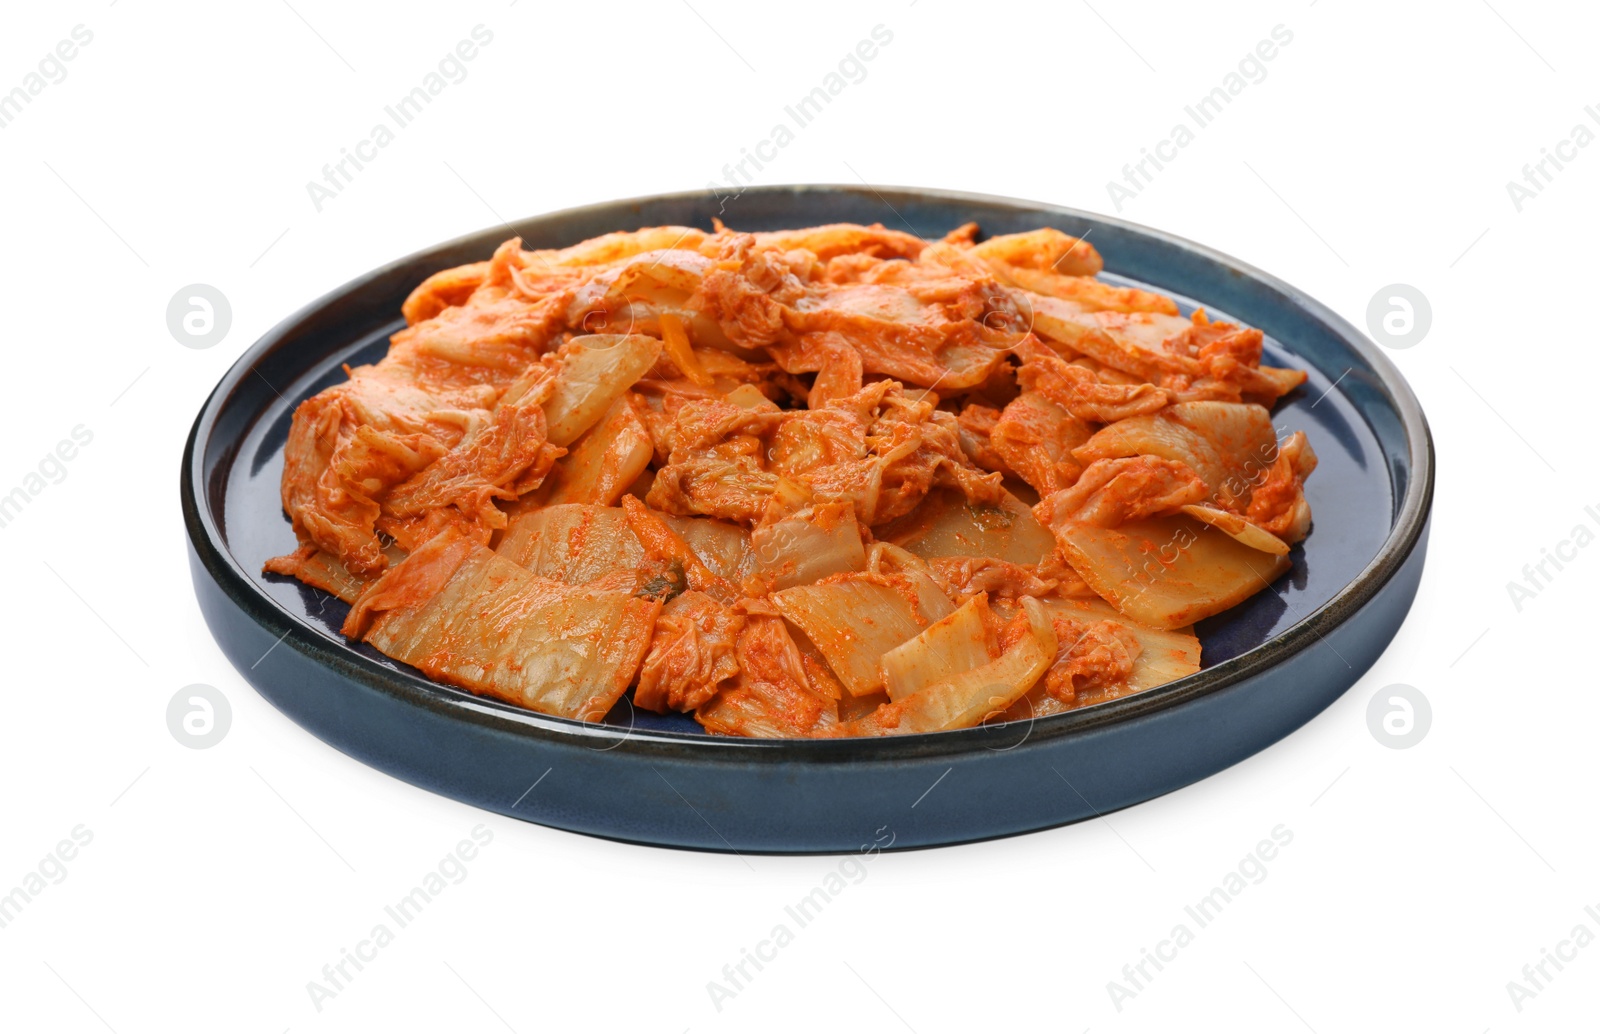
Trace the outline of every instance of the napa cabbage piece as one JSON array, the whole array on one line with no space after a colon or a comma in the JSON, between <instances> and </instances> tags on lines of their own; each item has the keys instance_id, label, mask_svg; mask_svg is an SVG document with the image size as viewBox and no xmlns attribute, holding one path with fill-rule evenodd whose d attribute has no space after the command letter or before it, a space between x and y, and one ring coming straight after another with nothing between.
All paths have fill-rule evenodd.
<instances>
[{"instance_id":1,"label":"napa cabbage piece","mask_svg":"<svg viewBox=\"0 0 1600 1034\"><path fill-rule=\"evenodd\" d=\"M805 656L789 632L783 619L772 615L751 615L739 636L737 651L739 673L734 685L721 690L696 709L696 718L709 730L731 735L767 738L783 738L824 735L838 724L836 705L823 693L818 691L806 665Z\"/></svg>"},{"instance_id":2,"label":"napa cabbage piece","mask_svg":"<svg viewBox=\"0 0 1600 1034\"><path fill-rule=\"evenodd\" d=\"M520 253L525 264L539 266L577 267L605 265L630 258L645 252L672 249L697 250L707 239L708 234L696 228L676 226L643 227L636 231L618 231L605 234L562 249L545 249Z\"/></svg>"},{"instance_id":3,"label":"napa cabbage piece","mask_svg":"<svg viewBox=\"0 0 1600 1034\"><path fill-rule=\"evenodd\" d=\"M572 587L540 578L464 536L448 530L430 540L368 587L355 602L343 630L346 635L364 640L388 656L417 668L429 677L545 713L587 721L601 721L635 678L651 638L661 603L625 592Z\"/></svg>"},{"instance_id":4,"label":"napa cabbage piece","mask_svg":"<svg viewBox=\"0 0 1600 1034\"><path fill-rule=\"evenodd\" d=\"M1002 284L1072 301L1089 309L1111 309L1119 311L1149 311L1177 314L1177 306L1169 297L1140 289L1113 285L1094 279L1104 269L1101 257L1090 243L1046 227L1039 230L990 238L971 247L970 255L981 260Z\"/></svg>"},{"instance_id":5,"label":"napa cabbage piece","mask_svg":"<svg viewBox=\"0 0 1600 1034\"><path fill-rule=\"evenodd\" d=\"M681 302L701 288L705 274L712 264L712 260L691 250L666 248L641 253L621 265L615 272L607 293L614 300L639 297L652 301ZM606 278L597 278L598 283Z\"/></svg>"},{"instance_id":6,"label":"napa cabbage piece","mask_svg":"<svg viewBox=\"0 0 1600 1034\"><path fill-rule=\"evenodd\" d=\"M1060 520L1052 525L1064 557L1094 591L1128 617L1164 629L1179 628L1230 608L1268 586L1291 566L1287 557L1253 549L1187 515L1131 521L1116 528L1103 528L1084 521Z\"/></svg>"},{"instance_id":7,"label":"napa cabbage piece","mask_svg":"<svg viewBox=\"0 0 1600 1034\"><path fill-rule=\"evenodd\" d=\"M567 455L557 462L549 477L549 493L545 500L546 504L580 503L615 504L637 478L645 472L654 453L650 435L625 395L613 402L598 424L581 437Z\"/></svg>"},{"instance_id":8,"label":"napa cabbage piece","mask_svg":"<svg viewBox=\"0 0 1600 1034\"><path fill-rule=\"evenodd\" d=\"M1295 431L1279 445L1275 461L1262 479L1255 485L1247 515L1253 524L1287 542L1298 542L1310 532L1312 516L1310 506L1304 495L1304 481L1316 467L1318 459L1303 431Z\"/></svg>"},{"instance_id":9,"label":"napa cabbage piece","mask_svg":"<svg viewBox=\"0 0 1600 1034\"><path fill-rule=\"evenodd\" d=\"M1176 316L1178 311L1174 301L1163 295L1137 288L1109 284L1089 276L1073 276L1046 269L1034 269L991 261L988 266L1002 283L1028 291L1072 302L1087 311L1150 312Z\"/></svg>"},{"instance_id":10,"label":"napa cabbage piece","mask_svg":"<svg viewBox=\"0 0 1600 1034\"><path fill-rule=\"evenodd\" d=\"M816 504L789 517L757 528L751 533L750 542L760 573L777 589L814 582L830 575L861 570L866 567L866 556L859 527L850 502Z\"/></svg>"},{"instance_id":11,"label":"napa cabbage piece","mask_svg":"<svg viewBox=\"0 0 1600 1034\"><path fill-rule=\"evenodd\" d=\"M845 336L860 354L864 373L885 375L903 384L931 388L937 384L949 391L981 385L1002 363L1007 351L984 340L985 332L1025 326L1025 317L997 283L973 280L962 287L967 313L977 309L983 320L972 319L951 296L928 302L907 287L883 281L834 285L825 295L801 294L793 307L783 310L783 322L801 345L778 344L769 349L774 359L789 373L817 372L829 357L826 350L805 350L804 343L825 338L830 332Z\"/></svg>"},{"instance_id":12,"label":"napa cabbage piece","mask_svg":"<svg viewBox=\"0 0 1600 1034\"><path fill-rule=\"evenodd\" d=\"M835 223L797 229L775 230L754 234L757 243L786 252L799 249L811 252L821 261L848 254L864 253L879 256L911 259L917 257L927 244L921 238L903 231L888 229L879 224L867 226L848 223Z\"/></svg>"},{"instance_id":13,"label":"napa cabbage piece","mask_svg":"<svg viewBox=\"0 0 1600 1034\"><path fill-rule=\"evenodd\" d=\"M1028 629L998 657L980 666L948 677L900 700L880 707L870 715L839 727L840 735L891 735L935 732L977 726L992 717L1003 715L1039 681L1057 655L1058 643L1050 615L1038 601L1030 597L1021 601Z\"/></svg>"},{"instance_id":14,"label":"napa cabbage piece","mask_svg":"<svg viewBox=\"0 0 1600 1034\"><path fill-rule=\"evenodd\" d=\"M1021 565L1037 565L1055 550L1055 540L1026 504L1009 493L1003 494L998 504L969 503L959 491L933 491L914 511L879 530L878 537L925 559L956 556L989 557Z\"/></svg>"},{"instance_id":15,"label":"napa cabbage piece","mask_svg":"<svg viewBox=\"0 0 1600 1034\"><path fill-rule=\"evenodd\" d=\"M636 707L664 714L671 710L692 711L707 703L721 684L741 674L737 653L739 637L746 627L746 618L730 607L702 592L689 590L665 603L657 619L652 641L644 659L633 699Z\"/></svg>"},{"instance_id":16,"label":"napa cabbage piece","mask_svg":"<svg viewBox=\"0 0 1600 1034\"><path fill-rule=\"evenodd\" d=\"M642 548L627 526L620 508L566 503L530 511L513 518L495 549L498 553L537 576L579 585L619 572L637 572L645 557Z\"/></svg>"},{"instance_id":17,"label":"napa cabbage piece","mask_svg":"<svg viewBox=\"0 0 1600 1034\"><path fill-rule=\"evenodd\" d=\"M427 436L407 442L363 428L356 433L360 445L346 456L367 475L354 479L364 490L372 487L368 477L381 484L395 468L407 469L428 455L435 458L388 490L382 499L380 529L394 523L408 524L452 506L485 528L504 527L505 517L494 501L511 501L540 486L563 450L548 441L544 409L555 389L556 379L542 366L535 366L506 391L486 418L474 413L458 414L465 432L449 450L435 454L438 443Z\"/></svg>"},{"instance_id":18,"label":"napa cabbage piece","mask_svg":"<svg viewBox=\"0 0 1600 1034\"><path fill-rule=\"evenodd\" d=\"M687 588L706 593L725 603L732 603L739 596L739 588L709 569L690 546L656 513L634 496L625 496L622 505L625 521L643 549L646 563L640 574L644 580L638 592L668 599Z\"/></svg>"},{"instance_id":19,"label":"napa cabbage piece","mask_svg":"<svg viewBox=\"0 0 1600 1034\"><path fill-rule=\"evenodd\" d=\"M673 515L661 515L667 525L688 544L695 554L714 574L736 585L740 584L751 575L756 563L748 532L737 525L707 517L681 517Z\"/></svg>"},{"instance_id":20,"label":"napa cabbage piece","mask_svg":"<svg viewBox=\"0 0 1600 1034\"><path fill-rule=\"evenodd\" d=\"M413 290L402 305L402 313L409 327L439 315L445 308L463 305L490 274L492 263L486 260L436 272L428 277Z\"/></svg>"},{"instance_id":21,"label":"napa cabbage piece","mask_svg":"<svg viewBox=\"0 0 1600 1034\"><path fill-rule=\"evenodd\" d=\"M868 572L871 576L882 579L907 594L919 619L936 620L951 613L956 607L934 574L931 566L921 558L890 543L874 542L868 550Z\"/></svg>"},{"instance_id":22,"label":"napa cabbage piece","mask_svg":"<svg viewBox=\"0 0 1600 1034\"><path fill-rule=\"evenodd\" d=\"M1191 626L1163 629L1132 620L1101 600L1067 600L1043 599L1041 603L1052 616L1063 616L1081 623L1110 621L1129 632L1140 644L1141 650L1126 681L1122 695L1141 692L1200 671L1201 645Z\"/></svg>"},{"instance_id":23,"label":"napa cabbage piece","mask_svg":"<svg viewBox=\"0 0 1600 1034\"><path fill-rule=\"evenodd\" d=\"M990 237L972 247L973 255L986 261L994 261L1017 267L1053 271L1061 275L1076 277L1094 277L1103 270L1103 261L1095 246L1084 240L1047 227L1036 230Z\"/></svg>"},{"instance_id":24,"label":"napa cabbage piece","mask_svg":"<svg viewBox=\"0 0 1600 1034\"><path fill-rule=\"evenodd\" d=\"M327 591L346 603L351 603L371 581L370 577L351 574L336 557L322 550L316 550L293 570L277 570L277 573L291 574L310 585ZM267 570L276 570L269 563Z\"/></svg>"},{"instance_id":25,"label":"napa cabbage piece","mask_svg":"<svg viewBox=\"0 0 1600 1034\"><path fill-rule=\"evenodd\" d=\"M989 625L987 597L981 594L972 598L952 613L930 625L916 636L883 655L882 664L884 682L889 699L898 701L950 677L990 663L998 649L992 649L994 636Z\"/></svg>"},{"instance_id":26,"label":"napa cabbage piece","mask_svg":"<svg viewBox=\"0 0 1600 1034\"><path fill-rule=\"evenodd\" d=\"M1254 486L1269 474L1277 454L1277 443L1269 412L1256 404L1205 401L1178 403L1157 413L1120 420L1105 427L1072 453L1085 465L1096 460L1150 455L1187 464L1206 484L1221 509L1238 509L1248 506Z\"/></svg>"},{"instance_id":27,"label":"napa cabbage piece","mask_svg":"<svg viewBox=\"0 0 1600 1034\"><path fill-rule=\"evenodd\" d=\"M778 409L758 388L750 384L742 384L723 396L723 400L741 409L748 409L768 411L774 411Z\"/></svg>"},{"instance_id":28,"label":"napa cabbage piece","mask_svg":"<svg viewBox=\"0 0 1600 1034\"><path fill-rule=\"evenodd\" d=\"M1023 596L1072 598L1095 597L1095 593L1062 561L1053 556L1048 564L1030 566L1018 565L983 557L945 557L927 562L930 573L951 599L963 602L981 593L989 594L992 599L1015 599Z\"/></svg>"},{"instance_id":29,"label":"napa cabbage piece","mask_svg":"<svg viewBox=\"0 0 1600 1034\"><path fill-rule=\"evenodd\" d=\"M989 433L989 445L1007 468L1042 496L1070 487L1082 471L1082 466L1072 454L1072 450L1085 444L1093 436L1090 427L1058 404L1036 391L1025 390L1004 408Z\"/></svg>"},{"instance_id":30,"label":"napa cabbage piece","mask_svg":"<svg viewBox=\"0 0 1600 1034\"><path fill-rule=\"evenodd\" d=\"M1030 631L994 660L925 688L898 703L901 715L896 731L900 734L930 732L971 727L1002 713L1024 695L1044 673L1056 656L1058 643L1049 614L1037 600L1027 596L1021 600Z\"/></svg>"},{"instance_id":31,"label":"napa cabbage piece","mask_svg":"<svg viewBox=\"0 0 1600 1034\"><path fill-rule=\"evenodd\" d=\"M902 591L908 590L919 621L933 622L951 613L958 607L948 597L935 579L928 573L918 570L902 569L889 576L891 581L902 587Z\"/></svg>"},{"instance_id":32,"label":"napa cabbage piece","mask_svg":"<svg viewBox=\"0 0 1600 1034\"><path fill-rule=\"evenodd\" d=\"M751 577L756 563L750 544L749 533L741 527L711 518L659 515L664 524L687 545L694 555L714 577L735 588Z\"/></svg>"},{"instance_id":33,"label":"napa cabbage piece","mask_svg":"<svg viewBox=\"0 0 1600 1034\"><path fill-rule=\"evenodd\" d=\"M1201 644L1190 625L1173 629L1162 629L1125 619L1115 609L1101 601L1064 601L1044 601L1050 609L1063 611L1081 620L1116 620L1140 642L1142 650L1125 684L1126 693L1138 693L1195 674L1201 669ZM1074 613L1076 607L1085 608Z\"/></svg>"},{"instance_id":34,"label":"napa cabbage piece","mask_svg":"<svg viewBox=\"0 0 1600 1034\"><path fill-rule=\"evenodd\" d=\"M1053 528L1063 520L1088 522L1103 527L1116 527L1129 521L1178 513L1183 506L1204 501L1209 495L1209 488L1185 463L1142 455L1094 461L1070 488L1055 493L1042 501L1035 511L1040 520Z\"/></svg>"},{"instance_id":35,"label":"napa cabbage piece","mask_svg":"<svg viewBox=\"0 0 1600 1034\"><path fill-rule=\"evenodd\" d=\"M1168 630L1156 628L1130 619L1102 600L1068 600L1046 599L1040 601L1053 618L1062 617L1081 625L1104 622L1115 624L1138 641L1140 649L1128 675L1119 685L1102 687L1078 693L1072 703L1065 702L1048 692L1043 679L1004 714L1005 721L1036 719L1145 691L1198 672L1201 668L1201 645L1191 626ZM1071 648L1072 643L1060 642L1057 656Z\"/></svg>"},{"instance_id":36,"label":"napa cabbage piece","mask_svg":"<svg viewBox=\"0 0 1600 1034\"><path fill-rule=\"evenodd\" d=\"M265 572L289 576L329 593L346 603L352 603L378 575L355 575L334 555L308 544L290 554L269 559L262 568ZM404 558L406 552L397 545L391 543L383 550L387 564L394 565Z\"/></svg>"},{"instance_id":37,"label":"napa cabbage piece","mask_svg":"<svg viewBox=\"0 0 1600 1034\"><path fill-rule=\"evenodd\" d=\"M615 401L654 365L661 353L662 343L658 339L636 334L602 334L575 338L560 350L554 393L545 404L547 441L557 446L567 447L598 422Z\"/></svg>"},{"instance_id":38,"label":"napa cabbage piece","mask_svg":"<svg viewBox=\"0 0 1600 1034\"><path fill-rule=\"evenodd\" d=\"M1290 547L1280 538L1237 514L1203 505L1187 505L1180 508L1182 512L1220 531L1250 548L1277 555L1287 555Z\"/></svg>"},{"instance_id":39,"label":"napa cabbage piece","mask_svg":"<svg viewBox=\"0 0 1600 1034\"><path fill-rule=\"evenodd\" d=\"M522 513L511 521L495 551L540 577L560 580L572 586L610 577L637 575L646 560L643 548L628 526L621 508L579 504L561 504ZM658 515L714 574L738 585L753 571L755 563L747 532L737 526L707 518L688 518Z\"/></svg>"},{"instance_id":40,"label":"napa cabbage piece","mask_svg":"<svg viewBox=\"0 0 1600 1034\"><path fill-rule=\"evenodd\" d=\"M665 313L660 318L664 349L674 364L689 381L702 388L711 388L715 386L715 379L695 354L683 320L675 314Z\"/></svg>"},{"instance_id":41,"label":"napa cabbage piece","mask_svg":"<svg viewBox=\"0 0 1600 1034\"><path fill-rule=\"evenodd\" d=\"M861 696L884 688L880 661L884 654L920 633L924 627L952 613L955 608L931 580L918 572L904 572L886 576L858 575L838 576L822 584L796 586L773 594L770 599L782 615L802 631L821 654L849 693Z\"/></svg>"},{"instance_id":42,"label":"napa cabbage piece","mask_svg":"<svg viewBox=\"0 0 1600 1034\"><path fill-rule=\"evenodd\" d=\"M1112 311L1094 311L1074 300L1019 289L1014 292L1032 314L1032 326L1035 333L1111 368L1154 383L1167 373L1182 373L1199 376L1204 369L1194 360L1172 354L1163 347L1166 341L1180 336L1190 328L1192 322L1174 314L1155 312L1124 313Z\"/></svg>"}]
</instances>

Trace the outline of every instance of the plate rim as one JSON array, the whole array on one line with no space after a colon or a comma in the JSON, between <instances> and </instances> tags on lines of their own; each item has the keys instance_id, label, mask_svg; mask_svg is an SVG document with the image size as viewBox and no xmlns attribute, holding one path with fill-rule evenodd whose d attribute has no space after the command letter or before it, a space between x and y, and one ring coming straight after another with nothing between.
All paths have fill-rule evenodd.
<instances>
[{"instance_id":1,"label":"plate rim","mask_svg":"<svg viewBox=\"0 0 1600 1034\"><path fill-rule=\"evenodd\" d=\"M783 762L807 764L967 755L980 746L1004 751L1025 723L1025 739L1041 743L1090 733L1111 724L1123 724L1222 691L1316 644L1379 594L1403 566L1426 531L1434 494L1435 456L1430 428L1418 400L1398 368L1369 338L1332 309L1284 280L1209 246L1132 221L1062 205L991 194L920 187L847 184L781 184L747 188L743 193L770 195L833 194L872 195L893 211L884 194L1038 211L1056 218L1103 224L1186 251L1273 290L1330 331L1369 364L1405 435L1409 472L1403 494L1395 491L1394 472L1385 465L1395 503L1388 535L1373 558L1333 596L1276 636L1211 668L1137 694L1042 718L957 730L899 736L828 739L771 739L676 733L588 723L533 711L379 664L305 624L259 588L230 550L206 499L204 456L224 407L242 381L294 335L301 324L347 296L431 254L472 245L497 232L537 221L576 217L663 202L704 200L704 190L665 192L560 209L500 223L410 252L331 289L276 323L239 356L209 393L185 439L180 480L181 507L191 549L217 586L241 610L285 645L369 688L446 716L541 740L552 740L647 757L695 756L699 761L737 765L776 753Z\"/></svg>"}]
</instances>

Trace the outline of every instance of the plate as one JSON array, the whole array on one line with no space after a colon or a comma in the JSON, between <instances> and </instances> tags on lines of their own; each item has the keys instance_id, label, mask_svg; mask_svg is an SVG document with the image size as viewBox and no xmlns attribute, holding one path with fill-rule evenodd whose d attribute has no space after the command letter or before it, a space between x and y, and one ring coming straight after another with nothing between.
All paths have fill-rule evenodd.
<instances>
[{"instance_id":1,"label":"plate","mask_svg":"<svg viewBox=\"0 0 1600 1034\"><path fill-rule=\"evenodd\" d=\"M1322 711L1370 668L1405 619L1423 568L1434 479L1433 444L1410 387L1377 348L1334 312L1273 277L1193 242L1103 216L1030 202L932 190L835 186L750 188L732 201L697 192L599 204L495 227L409 256L354 280L287 318L248 350L214 389L194 423L183 456L181 492L194 585L203 615L224 653L256 690L301 726L343 752L417 786L502 814L567 830L641 843L738 852L825 852L948 844L1019 833L1078 821L1153 798L1213 774L1284 737ZM709 228L715 215L741 230L769 230L835 222L881 223L933 238L974 219L990 235L1051 226L1091 241L1104 256L1107 279L1167 292L1187 314L1193 307L1264 330L1269 363L1309 369L1309 382L1273 410L1276 427L1305 430L1321 462L1305 488L1315 519L1312 534L1293 550L1291 571L1247 603L1199 624L1203 671L1149 692L1042 719L925 735L855 740L757 740L709 736L689 716L636 713L625 697L604 723L587 724L533 712L450 688L337 634L346 605L296 581L261 573L262 562L296 545L278 496L283 448L295 405L344 376L341 367L381 358L407 292L433 271L485 258L513 232L529 247L556 248L612 231L668 224Z\"/></svg>"}]
</instances>

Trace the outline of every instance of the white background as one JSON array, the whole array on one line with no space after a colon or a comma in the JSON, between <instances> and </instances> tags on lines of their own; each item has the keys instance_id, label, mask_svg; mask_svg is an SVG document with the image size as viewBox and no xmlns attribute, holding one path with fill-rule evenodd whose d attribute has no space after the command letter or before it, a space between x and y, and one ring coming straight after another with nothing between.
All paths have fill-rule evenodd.
<instances>
[{"instance_id":1,"label":"white background","mask_svg":"<svg viewBox=\"0 0 1600 1034\"><path fill-rule=\"evenodd\" d=\"M940 0L771 8L713 0L639 6L487 2L13 5L0 36L0 89L10 89L80 23L94 39L0 136L6 367L0 493L18 485L76 424L94 439L0 536L6 595L0 891L22 879L77 825L94 839L0 935L0 1026L13 1030L557 1030L692 1031L885 1030L1572 1030L1600 1006L1600 945L1585 948L1517 1011L1506 985L1600 906L1593 800L1596 703L1592 548L1517 610L1506 587L1600 505L1592 471L1597 147L1588 147L1519 213L1505 187L1600 105L1593 67L1594 11L1575 4L1324 3L961 5ZM1114 212L1106 187L1280 23L1294 36L1253 84L1120 214L1201 241L1280 275L1361 325L1374 292L1398 281L1425 292L1435 317L1423 343L1392 355L1424 404L1440 451L1431 554L1414 612L1385 656L1342 700L1290 738L1214 778L1101 821L975 846L884 855L719 1013L706 990L840 859L721 856L619 845L494 817L395 781L329 749L259 699L213 645L191 595L177 491L181 442L206 393L250 342L299 305L396 256L493 223L598 200L707 186L880 23L894 39L758 179L961 188ZM479 23L494 40L439 99L319 214L305 189ZM319 1012L306 988L479 822L495 839L440 898ZM1252 885L1119 1012L1106 989L1280 823L1294 838ZM198 352L175 343L163 314L178 287L212 283L232 301L233 326L221 345ZM164 720L173 693L196 681L216 686L233 705L232 731L208 751L179 745ZM1392 683L1413 684L1432 701L1432 730L1411 750L1388 749L1367 730L1368 701Z\"/></svg>"}]
</instances>

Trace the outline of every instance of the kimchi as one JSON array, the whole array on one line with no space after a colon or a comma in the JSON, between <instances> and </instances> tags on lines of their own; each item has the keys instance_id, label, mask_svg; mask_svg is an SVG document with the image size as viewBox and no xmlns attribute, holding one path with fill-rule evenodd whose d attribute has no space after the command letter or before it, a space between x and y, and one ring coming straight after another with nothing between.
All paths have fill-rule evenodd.
<instances>
[{"instance_id":1,"label":"kimchi","mask_svg":"<svg viewBox=\"0 0 1600 1034\"><path fill-rule=\"evenodd\" d=\"M738 233L716 222L713 233L681 226L613 233L560 250L527 250L513 238L486 260L433 274L411 293L386 357L298 405L286 445L281 497L300 548L265 565L350 603L343 633L450 685L555 716L599 722L627 695L635 708L690 714L712 733L770 738L918 734L1049 715L1147 690L1199 670L1202 652L1192 626L1271 586L1312 524L1303 486L1317 459L1303 432L1278 439L1269 411L1307 375L1263 363L1261 331L1181 311L1170 297L1101 281L1102 258L1088 242L1050 228L983 239L971 223L934 242L879 226L831 225L768 233Z\"/></svg>"}]
</instances>

